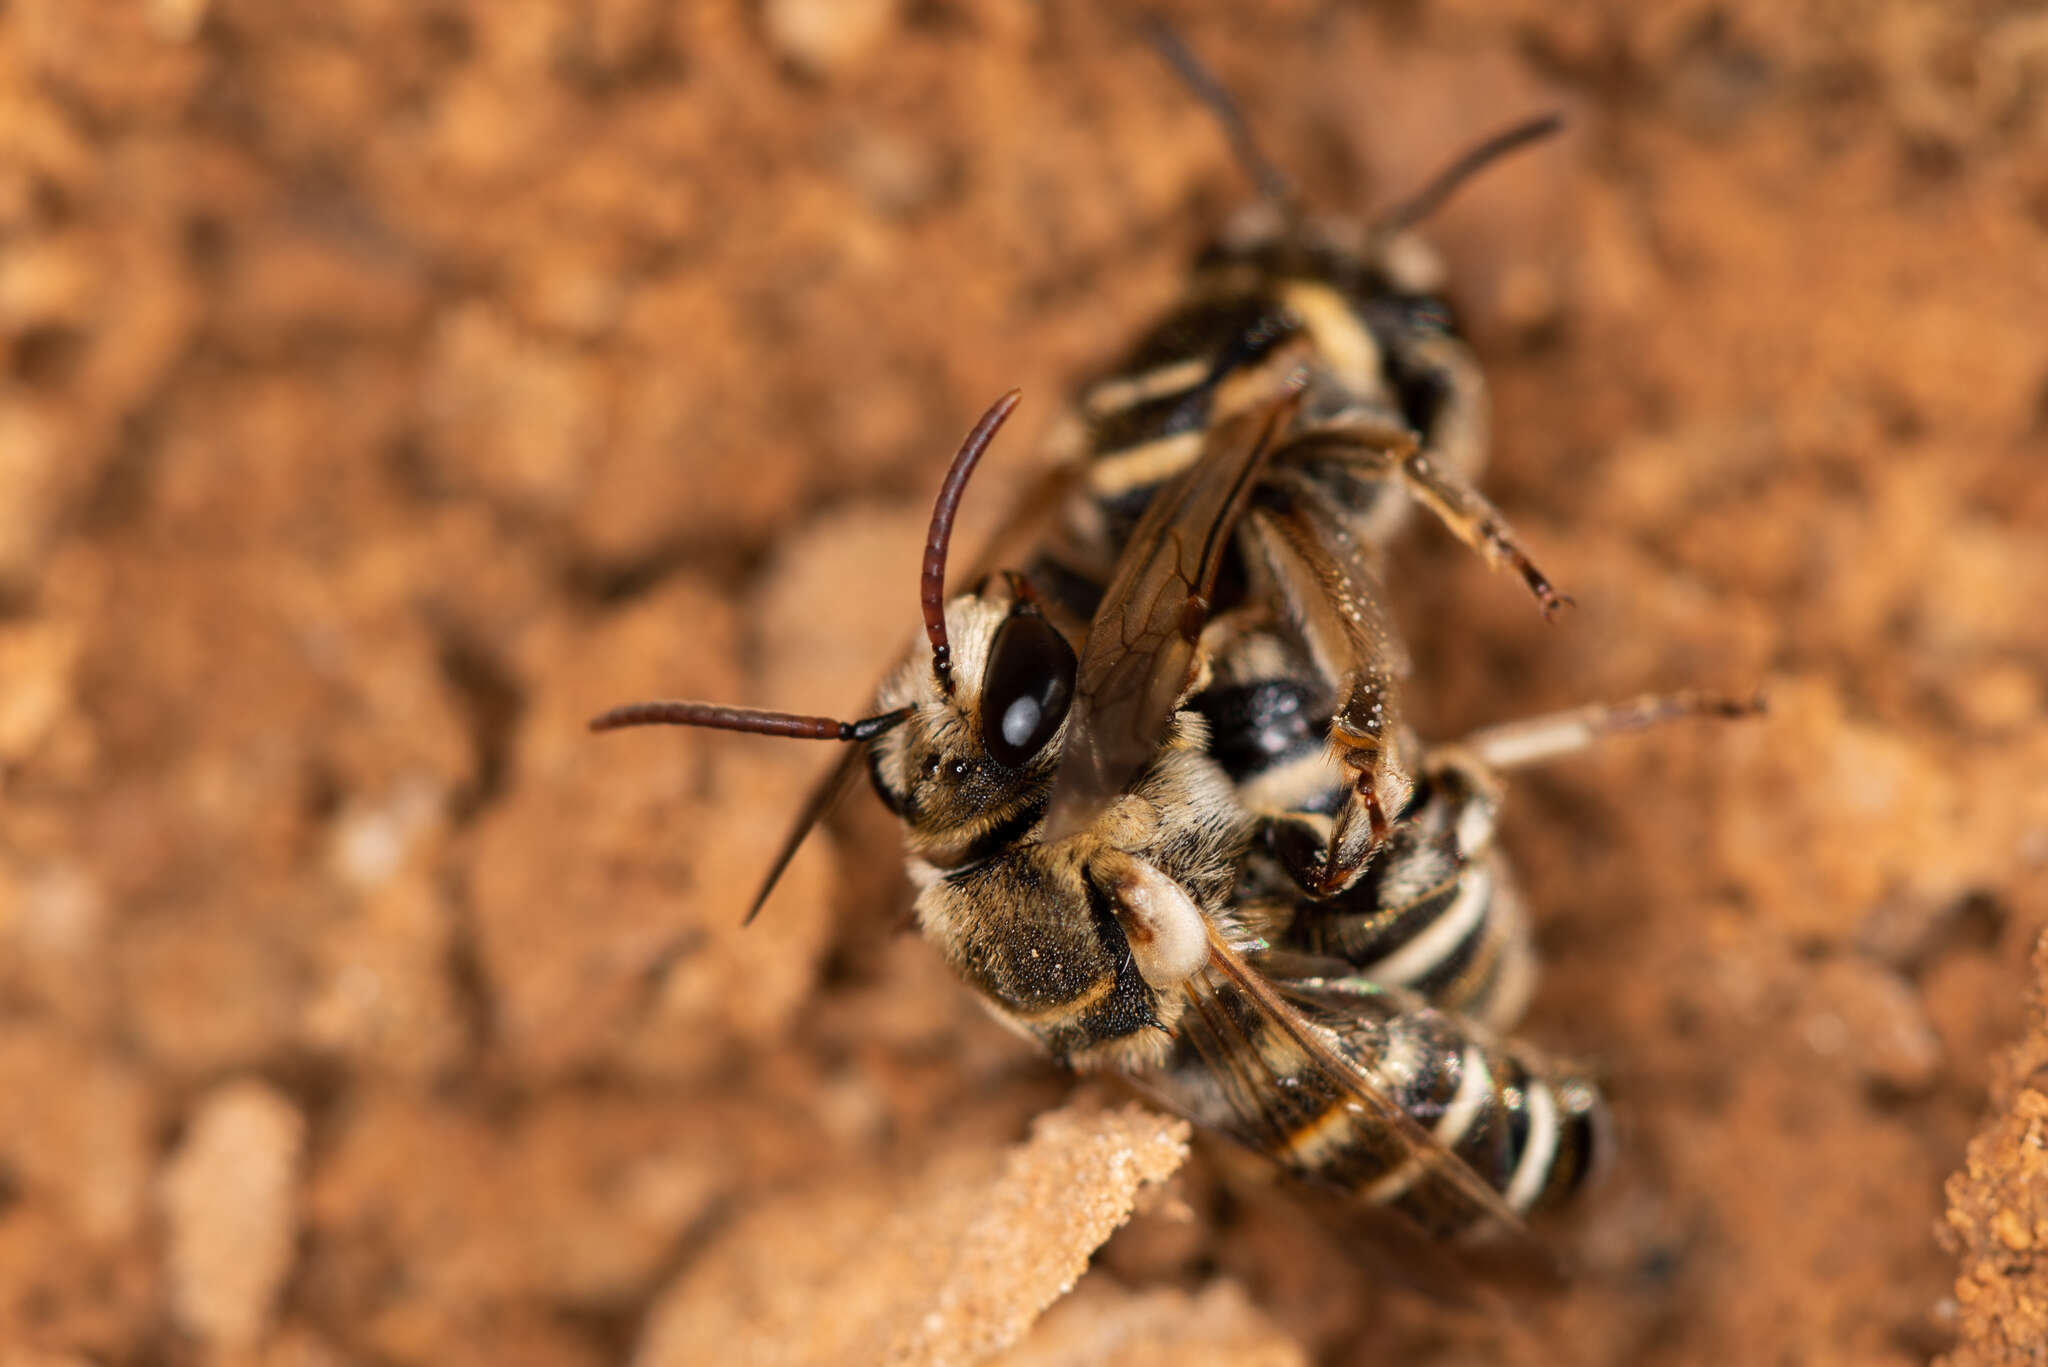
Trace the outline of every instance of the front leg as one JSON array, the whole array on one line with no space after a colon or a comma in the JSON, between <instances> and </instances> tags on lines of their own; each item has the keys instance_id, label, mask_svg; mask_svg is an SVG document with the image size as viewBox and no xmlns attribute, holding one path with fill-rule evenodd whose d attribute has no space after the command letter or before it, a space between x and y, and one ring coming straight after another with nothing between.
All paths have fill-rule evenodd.
<instances>
[{"instance_id":1,"label":"front leg","mask_svg":"<svg viewBox=\"0 0 2048 1367\"><path fill-rule=\"evenodd\" d=\"M1099 850L1087 863L1088 882L1102 894L1126 940L1134 966L1147 984L1161 993L1174 990L1207 965L1209 955L1207 921L1187 891L1146 860L1112 847Z\"/></svg>"}]
</instances>

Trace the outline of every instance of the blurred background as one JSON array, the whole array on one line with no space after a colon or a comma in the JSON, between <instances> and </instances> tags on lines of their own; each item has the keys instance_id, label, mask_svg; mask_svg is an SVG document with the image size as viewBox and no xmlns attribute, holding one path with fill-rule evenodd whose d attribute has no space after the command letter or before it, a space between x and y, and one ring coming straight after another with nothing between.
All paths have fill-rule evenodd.
<instances>
[{"instance_id":1,"label":"blurred background","mask_svg":"<svg viewBox=\"0 0 2048 1367\"><path fill-rule=\"evenodd\" d=\"M2044 1189L2024 1165L2048 1115L2027 953L2048 915L2048 21L2033 4L1735 0L1162 4L1319 208L1369 215L1486 131L1555 108L1569 133L1484 175L1429 225L1494 388L1490 488L1579 607L1554 626L1435 529L1417 529L1391 585L1418 659L1413 712L1430 735L1650 688L1769 689L1767 720L1630 738L1516 779L1505 824L1548 963L1527 1034L1611 1076L1625 1147L1604 1200L1543 1236L1582 1268L1561 1297L1472 1313L1402 1292L1168 1128L1091 1099L987 1020L911 933L888 824L862 795L744 935L737 920L822 755L801 745L677 732L587 737L590 713L644 695L851 710L912 629L918 544L935 477L971 418L1012 384L1027 398L969 498L968 540L1027 479L1064 395L1170 301L1201 239L1249 196L1216 129L1138 36L1135 9L1068 0L14 0L0 9L0 1346L12 1364L801 1362L1866 1363L2039 1361ZM1076 1293L1034 1321L1134 1201Z\"/></svg>"}]
</instances>

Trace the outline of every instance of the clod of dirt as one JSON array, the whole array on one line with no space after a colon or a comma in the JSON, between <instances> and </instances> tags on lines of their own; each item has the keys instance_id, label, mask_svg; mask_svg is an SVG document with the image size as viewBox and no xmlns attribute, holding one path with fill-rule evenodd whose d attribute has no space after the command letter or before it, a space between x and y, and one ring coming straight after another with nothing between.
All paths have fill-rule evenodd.
<instances>
[{"instance_id":1,"label":"clod of dirt","mask_svg":"<svg viewBox=\"0 0 2048 1367\"><path fill-rule=\"evenodd\" d=\"M247 1349L262 1339L290 1266L298 1227L297 1186L305 1129L304 1118L289 1100L264 1084L244 1080L226 1085L202 1098L185 1139L165 1171L162 1192L170 1236L169 1266L173 1309L184 1327L219 1349Z\"/></svg>"},{"instance_id":2,"label":"clod of dirt","mask_svg":"<svg viewBox=\"0 0 2048 1367\"><path fill-rule=\"evenodd\" d=\"M918 1178L892 1181L836 1179L753 1211L657 1302L635 1361L638 1367L672 1367L708 1361L786 1364L878 1362L959 1366L983 1361L1016 1343L1043 1309L1073 1286L1095 1248L1129 1217L1140 1191L1164 1180L1186 1159L1188 1127L1135 1106L1099 1112L1072 1105L1039 1118L1028 1141L1005 1152L997 1167L976 1147L951 1153Z\"/></svg>"},{"instance_id":3,"label":"clod of dirt","mask_svg":"<svg viewBox=\"0 0 2048 1367\"><path fill-rule=\"evenodd\" d=\"M1939 1237L1961 1262L1955 1293L1960 1310L1960 1347L1943 1361L1947 1367L2011 1367L2048 1362L2048 936L2037 945L2033 1020L2029 1034L2008 1054L1993 1092L1998 1114L1970 1144L1964 1168L1947 1183L1949 1209Z\"/></svg>"},{"instance_id":4,"label":"clod of dirt","mask_svg":"<svg viewBox=\"0 0 2048 1367\"><path fill-rule=\"evenodd\" d=\"M1306 1367L1306 1352L1251 1305L1242 1289L1232 1282L1213 1283L1194 1295L1174 1290L1129 1291L1093 1278L1046 1314L1023 1344L991 1361L990 1367L1088 1367L1111 1362L1120 1367Z\"/></svg>"},{"instance_id":5,"label":"clod of dirt","mask_svg":"<svg viewBox=\"0 0 2048 1367\"><path fill-rule=\"evenodd\" d=\"M830 73L853 67L873 50L895 20L896 0L769 0L762 12L768 39L781 54L801 67L820 73Z\"/></svg>"}]
</instances>

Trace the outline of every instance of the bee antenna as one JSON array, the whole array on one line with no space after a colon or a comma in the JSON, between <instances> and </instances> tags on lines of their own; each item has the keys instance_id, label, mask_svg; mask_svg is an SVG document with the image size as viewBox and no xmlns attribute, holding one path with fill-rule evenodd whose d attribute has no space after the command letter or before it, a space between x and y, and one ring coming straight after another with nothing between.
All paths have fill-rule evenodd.
<instances>
[{"instance_id":1,"label":"bee antenna","mask_svg":"<svg viewBox=\"0 0 2048 1367\"><path fill-rule=\"evenodd\" d=\"M944 616L944 597L946 562L954 518L968 480L987 446L1021 399L1021 391L1013 388L989 407L963 441L948 470L937 497L930 522L921 575L920 604L927 637L931 645L934 677L942 693L950 697L953 691L950 651Z\"/></svg>"},{"instance_id":2,"label":"bee antenna","mask_svg":"<svg viewBox=\"0 0 2048 1367\"><path fill-rule=\"evenodd\" d=\"M1207 108L1226 136L1238 165L1264 198L1280 210L1290 221L1297 217L1298 200L1294 186L1276 164L1264 154L1238 104L1220 80L1206 68L1164 16L1155 12L1146 14L1142 21L1146 37L1197 100Z\"/></svg>"},{"instance_id":3,"label":"bee antenna","mask_svg":"<svg viewBox=\"0 0 2048 1367\"><path fill-rule=\"evenodd\" d=\"M1435 213L1454 193L1479 172L1514 151L1558 133L1563 128L1563 117L1551 112L1508 127L1465 151L1409 198L1393 207L1375 226L1375 231L1388 237L1415 225Z\"/></svg>"},{"instance_id":4,"label":"bee antenna","mask_svg":"<svg viewBox=\"0 0 2048 1367\"><path fill-rule=\"evenodd\" d=\"M646 725L679 725L800 739L866 742L886 732L910 716L909 708L849 722L834 719L695 702L662 700L627 704L608 710L587 723L593 733Z\"/></svg>"}]
</instances>

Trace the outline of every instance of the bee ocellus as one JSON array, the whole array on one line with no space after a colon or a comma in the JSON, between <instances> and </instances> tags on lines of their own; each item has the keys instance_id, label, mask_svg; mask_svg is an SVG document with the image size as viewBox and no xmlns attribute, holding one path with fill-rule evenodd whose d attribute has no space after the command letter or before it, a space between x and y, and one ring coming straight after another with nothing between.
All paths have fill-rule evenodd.
<instances>
[{"instance_id":1,"label":"bee ocellus","mask_svg":"<svg viewBox=\"0 0 2048 1367\"><path fill-rule=\"evenodd\" d=\"M1311 226L1254 153L1271 212L1205 256L1187 295L1078 405L1080 439L1056 526L1020 564L948 597L945 576L952 521L972 471L1018 397L991 406L957 453L934 506L919 593L925 640L880 686L873 715L851 722L689 702L632 704L595 720L598 730L657 721L851 743L832 781L805 807L783 860L846 778L861 771L902 824L920 931L998 1017L1070 1066L1120 1070L1144 1093L1317 1183L1399 1212L1433 1236L1513 1231L1526 1213L1569 1197L1595 1165L1602 1136L1599 1091L1582 1073L1510 1040L1535 972L1526 923L1493 839L1502 768L1570 750L1601 733L1687 712L1740 710L1687 695L1515 724L1447 745L1424 745L1402 719L1409 662L1384 613L1387 545L1416 503L1524 581L1547 613L1564 602L1472 481L1484 457L1485 401L1478 370L1424 272L1408 230L1477 168L1553 126L1539 119L1488 141L1364 232Z\"/></svg>"}]
</instances>

